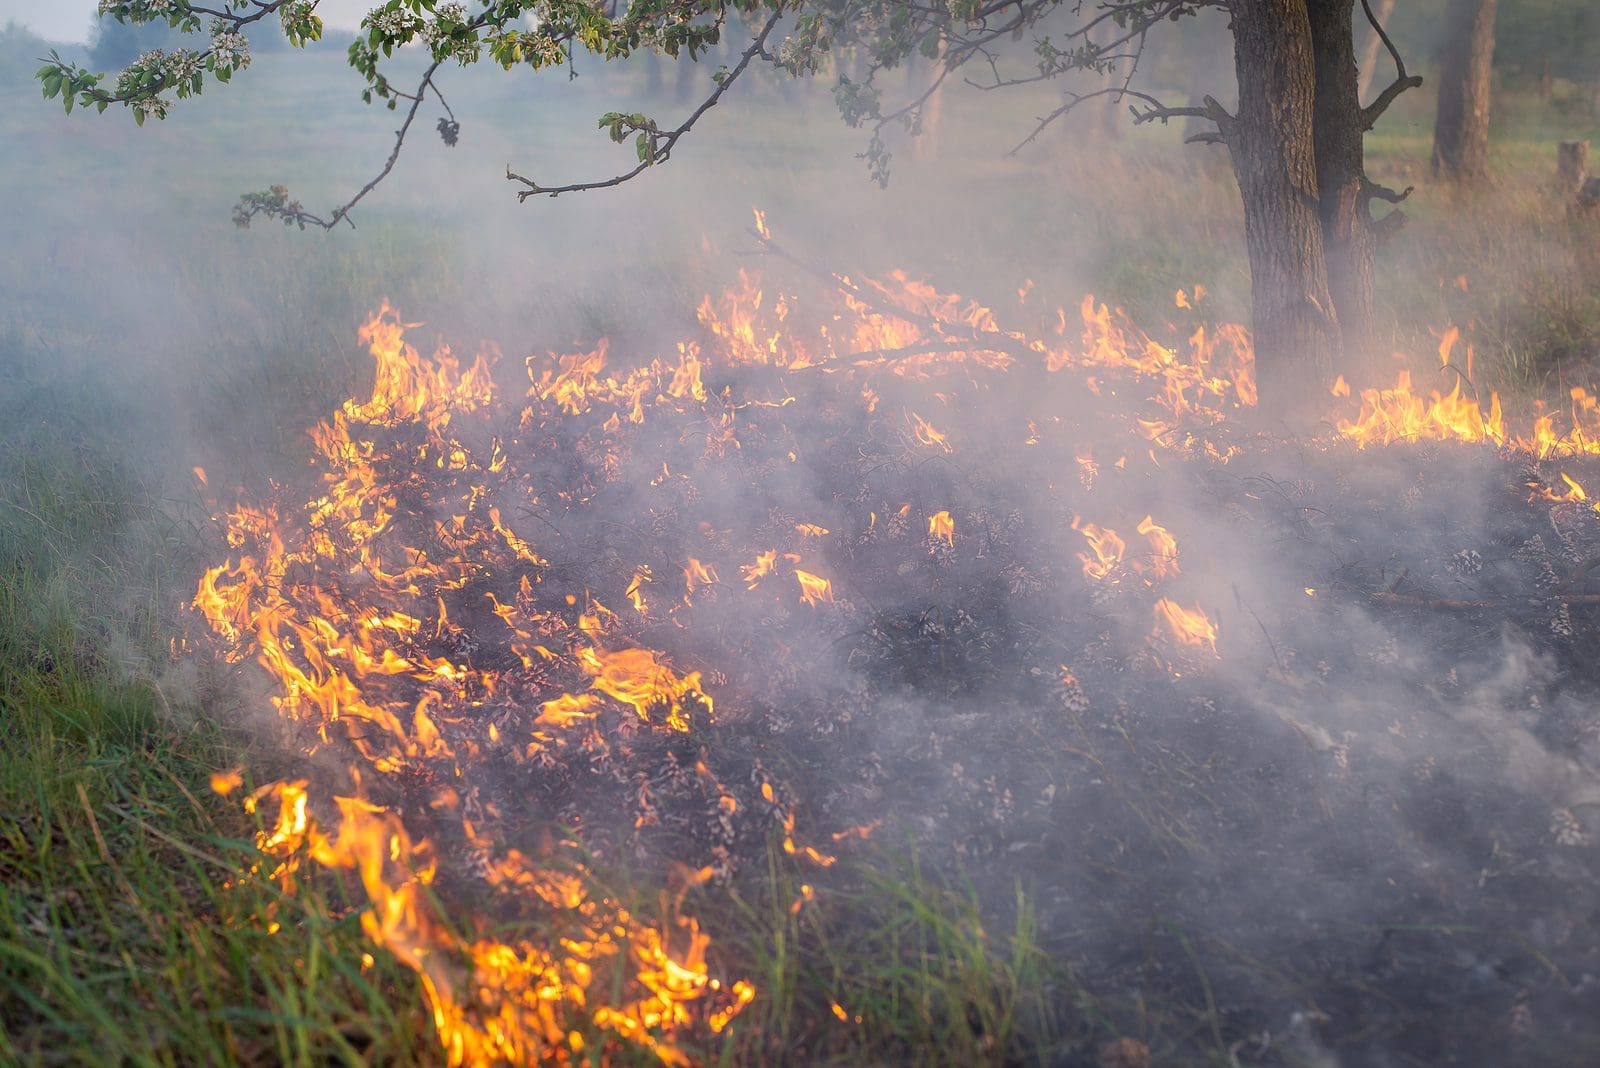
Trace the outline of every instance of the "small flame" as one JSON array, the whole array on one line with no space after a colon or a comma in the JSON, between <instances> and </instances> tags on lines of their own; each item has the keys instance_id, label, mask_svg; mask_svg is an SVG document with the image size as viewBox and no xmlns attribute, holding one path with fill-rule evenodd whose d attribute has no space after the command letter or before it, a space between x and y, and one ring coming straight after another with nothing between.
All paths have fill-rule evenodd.
<instances>
[{"instance_id":1,"label":"small flame","mask_svg":"<svg viewBox=\"0 0 1600 1068\"><path fill-rule=\"evenodd\" d=\"M1113 530L1103 528L1093 523L1083 522L1075 516L1072 528L1082 534L1088 542L1091 552L1077 554L1086 577L1095 580L1104 580L1120 566L1126 550L1126 542Z\"/></svg>"},{"instance_id":2,"label":"small flame","mask_svg":"<svg viewBox=\"0 0 1600 1068\"><path fill-rule=\"evenodd\" d=\"M1157 636L1175 639L1184 645L1208 650L1213 656L1217 655L1217 631L1213 622L1198 605L1191 609L1187 609L1167 598L1162 597L1154 606Z\"/></svg>"},{"instance_id":3,"label":"small flame","mask_svg":"<svg viewBox=\"0 0 1600 1068\"><path fill-rule=\"evenodd\" d=\"M824 602L833 602L834 598L830 581L821 577L802 570L796 569L794 573L801 588L801 599L803 603L814 606Z\"/></svg>"}]
</instances>

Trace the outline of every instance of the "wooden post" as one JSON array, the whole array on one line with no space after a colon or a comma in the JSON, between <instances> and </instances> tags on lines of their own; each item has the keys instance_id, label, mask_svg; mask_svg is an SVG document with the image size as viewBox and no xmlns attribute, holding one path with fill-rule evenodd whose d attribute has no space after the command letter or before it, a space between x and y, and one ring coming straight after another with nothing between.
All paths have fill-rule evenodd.
<instances>
[{"instance_id":1,"label":"wooden post","mask_svg":"<svg viewBox=\"0 0 1600 1068\"><path fill-rule=\"evenodd\" d=\"M1560 195L1566 197L1578 193L1584 185L1588 170L1588 158L1590 143L1586 140L1573 140L1561 142L1558 147L1557 166L1557 184Z\"/></svg>"}]
</instances>

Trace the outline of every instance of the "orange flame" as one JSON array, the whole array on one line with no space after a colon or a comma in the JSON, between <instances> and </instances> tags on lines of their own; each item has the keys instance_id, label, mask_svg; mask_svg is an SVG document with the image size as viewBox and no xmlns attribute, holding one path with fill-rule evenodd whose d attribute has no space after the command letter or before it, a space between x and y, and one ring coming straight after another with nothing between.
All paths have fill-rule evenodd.
<instances>
[{"instance_id":1,"label":"orange flame","mask_svg":"<svg viewBox=\"0 0 1600 1068\"><path fill-rule=\"evenodd\" d=\"M1101 527L1093 523L1083 522L1075 516L1072 528L1082 533L1089 544L1091 552L1077 554L1086 577L1101 581L1111 575L1122 562L1126 547L1124 540L1113 530Z\"/></svg>"},{"instance_id":2,"label":"orange flame","mask_svg":"<svg viewBox=\"0 0 1600 1068\"><path fill-rule=\"evenodd\" d=\"M829 580L796 568L794 573L801 587L801 599L803 603L814 606L824 602L833 602L834 597Z\"/></svg>"},{"instance_id":3,"label":"orange flame","mask_svg":"<svg viewBox=\"0 0 1600 1068\"><path fill-rule=\"evenodd\" d=\"M1198 605L1191 609L1186 609L1168 598L1161 598L1154 606L1157 636L1171 638L1185 645L1208 650L1213 656L1217 655L1217 631L1215 625Z\"/></svg>"}]
</instances>

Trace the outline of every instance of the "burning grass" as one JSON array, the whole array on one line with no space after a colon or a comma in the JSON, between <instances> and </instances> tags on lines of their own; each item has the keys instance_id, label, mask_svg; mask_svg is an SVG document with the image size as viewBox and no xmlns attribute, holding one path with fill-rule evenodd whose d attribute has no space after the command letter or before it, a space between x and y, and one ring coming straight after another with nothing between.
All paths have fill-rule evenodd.
<instances>
[{"instance_id":1,"label":"burning grass","mask_svg":"<svg viewBox=\"0 0 1600 1068\"><path fill-rule=\"evenodd\" d=\"M1485 1044L1550 1049L1570 1039L1596 949L1560 893L1592 869L1591 680L1586 581L1600 529L1580 486L1599 443L1594 398L1574 387L1568 409L1509 418L1492 398L1330 388L1331 435L1293 448L1233 426L1255 399L1244 333L1196 318L1199 292L1178 292L1164 342L1090 299L1077 312L1021 310L1033 330L899 273L871 281L814 269L777 246L758 215L756 239L803 278L793 289L751 275L701 308L702 335L646 361L607 351L528 355L519 376L499 354L421 356L387 307L363 331L377 366L373 389L314 428L313 480L255 488L221 519L228 558L205 571L196 600L230 661L258 661L318 771L250 793L268 873L288 893L320 865L366 894L362 931L420 976L449 1061L699 1058L943 1052L954 1064L1053 1056L1105 1038L1168 1052L1292 1060L1328 1047L1439 1057ZM978 866L969 903L921 877L872 878L884 827L942 868ZM1364 960L1417 936L1472 959L1466 974L1443 972L1438 945L1411 948L1378 980ZM1173 1014L1135 1025L1113 989L1157 990ZM1429 983L1458 995L1434 1030L1411 1033ZM1542 933L1552 922L1573 936L1558 954ZM984 925L1010 916L1011 938L991 942Z\"/></svg>"}]
</instances>

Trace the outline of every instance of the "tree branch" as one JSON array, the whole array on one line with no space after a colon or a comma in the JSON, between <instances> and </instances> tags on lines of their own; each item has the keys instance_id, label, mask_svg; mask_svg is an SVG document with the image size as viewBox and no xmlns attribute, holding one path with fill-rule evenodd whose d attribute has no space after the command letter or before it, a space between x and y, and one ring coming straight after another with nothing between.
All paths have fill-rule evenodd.
<instances>
[{"instance_id":1,"label":"tree branch","mask_svg":"<svg viewBox=\"0 0 1600 1068\"><path fill-rule=\"evenodd\" d=\"M1391 204L1398 204L1406 200L1414 192L1415 186L1407 186L1404 190L1399 192L1363 177L1361 184L1363 196L1369 200L1374 199L1382 200Z\"/></svg>"},{"instance_id":2,"label":"tree branch","mask_svg":"<svg viewBox=\"0 0 1600 1068\"><path fill-rule=\"evenodd\" d=\"M1397 67L1397 78L1379 96L1373 103L1361 111L1363 131L1370 131L1398 96L1409 89L1420 87L1423 83L1422 76L1408 76L1403 59L1393 42L1375 15L1370 5L1370 0L1362 0L1362 7L1370 24L1392 57Z\"/></svg>"},{"instance_id":3,"label":"tree branch","mask_svg":"<svg viewBox=\"0 0 1600 1068\"><path fill-rule=\"evenodd\" d=\"M1370 131L1382 115L1404 91L1422 86L1424 80L1421 76L1400 77L1384 89L1378 98L1361 112L1363 131Z\"/></svg>"},{"instance_id":4,"label":"tree branch","mask_svg":"<svg viewBox=\"0 0 1600 1068\"><path fill-rule=\"evenodd\" d=\"M1397 48L1377 18L1370 5L1370 0L1362 0L1362 7L1368 21L1394 60L1397 68L1397 78L1405 81L1407 77L1403 59Z\"/></svg>"},{"instance_id":5,"label":"tree branch","mask_svg":"<svg viewBox=\"0 0 1600 1068\"><path fill-rule=\"evenodd\" d=\"M558 186L544 186L507 168L507 179L529 187L517 194L520 203L533 196L558 196L563 193L601 189L617 186L636 177L649 168L667 161L677 142L692 129L701 116L717 104L728 89L747 69L752 61L765 53L766 41L782 17L783 7L779 4L735 66L718 81L715 89L680 126L666 132L640 131L650 138L645 158L632 170L604 180L574 183Z\"/></svg>"}]
</instances>

